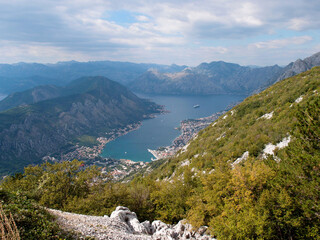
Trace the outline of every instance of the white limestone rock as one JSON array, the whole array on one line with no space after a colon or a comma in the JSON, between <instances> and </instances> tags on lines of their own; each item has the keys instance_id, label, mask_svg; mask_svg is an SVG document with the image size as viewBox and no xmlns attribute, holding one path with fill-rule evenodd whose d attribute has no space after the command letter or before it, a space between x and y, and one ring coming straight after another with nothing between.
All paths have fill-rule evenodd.
<instances>
[{"instance_id":1,"label":"white limestone rock","mask_svg":"<svg viewBox=\"0 0 320 240\"><path fill-rule=\"evenodd\" d=\"M153 238L158 239L163 239L174 240L174 231L172 230L170 225L166 224L159 220L157 220L152 222L152 226L154 230L153 234Z\"/></svg>"},{"instance_id":2,"label":"white limestone rock","mask_svg":"<svg viewBox=\"0 0 320 240\"><path fill-rule=\"evenodd\" d=\"M140 223L135 213L130 211L127 207L118 206L114 212L113 211L110 217L106 216L101 217L97 216L92 216L63 212L58 210L48 209L51 214L55 215L60 226L67 230L72 230L84 237L93 237L100 240L106 239L127 240L129 239L150 240L214 240L215 239L206 234L207 227L201 227L197 230L192 229L192 226L183 220L174 226L164 223L159 220L154 221L151 223L147 221Z\"/></svg>"},{"instance_id":3,"label":"white limestone rock","mask_svg":"<svg viewBox=\"0 0 320 240\"><path fill-rule=\"evenodd\" d=\"M143 233L148 234L149 230L150 232L149 226L147 226L147 223L141 224L137 218L137 217L136 213L130 211L127 207L119 206L118 206L114 212L113 211L110 217L112 219L116 219L127 224L129 228L128 230L130 231L130 229L132 233Z\"/></svg>"},{"instance_id":4,"label":"white limestone rock","mask_svg":"<svg viewBox=\"0 0 320 240\"><path fill-rule=\"evenodd\" d=\"M289 136L284 138L282 141L275 145L274 145L271 143L267 144L264 149L262 157L265 159L269 156L267 155L272 155L275 159L274 152L277 149L282 149L288 146L291 140L291 136L289 134ZM280 161L280 159L276 158L277 161Z\"/></svg>"},{"instance_id":5,"label":"white limestone rock","mask_svg":"<svg viewBox=\"0 0 320 240\"><path fill-rule=\"evenodd\" d=\"M299 103L303 100L303 96L301 96L295 100L295 103Z\"/></svg>"},{"instance_id":6,"label":"white limestone rock","mask_svg":"<svg viewBox=\"0 0 320 240\"><path fill-rule=\"evenodd\" d=\"M259 118L257 119L271 119L273 116L273 112L274 114L273 110L272 112L265 114Z\"/></svg>"},{"instance_id":7,"label":"white limestone rock","mask_svg":"<svg viewBox=\"0 0 320 240\"><path fill-rule=\"evenodd\" d=\"M234 166L245 160L249 157L249 151L245 151L247 152L244 152L242 156L238 158L231 164L232 168L236 167Z\"/></svg>"}]
</instances>

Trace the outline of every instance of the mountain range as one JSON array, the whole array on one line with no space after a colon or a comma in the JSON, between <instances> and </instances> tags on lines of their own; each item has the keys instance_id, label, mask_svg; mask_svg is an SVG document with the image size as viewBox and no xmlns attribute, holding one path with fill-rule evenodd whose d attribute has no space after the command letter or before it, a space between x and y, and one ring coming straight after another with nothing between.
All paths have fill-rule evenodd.
<instances>
[{"instance_id":1,"label":"mountain range","mask_svg":"<svg viewBox=\"0 0 320 240\"><path fill-rule=\"evenodd\" d=\"M73 145L74 140L84 135L96 136L103 136L109 131L124 127L130 124L136 123L146 118L151 114L159 112L160 106L148 101L139 98L125 87L104 77L84 77L69 83L66 87L46 86L37 87L27 91L14 94L7 98L2 105L2 109L9 109L0 113L0 158L1 174L10 171L21 170L23 166L37 162L45 155L59 152Z\"/></svg>"},{"instance_id":2,"label":"mountain range","mask_svg":"<svg viewBox=\"0 0 320 240\"><path fill-rule=\"evenodd\" d=\"M21 91L37 86L50 84L63 86L72 81L81 77L90 76L104 76L120 83L125 84L131 81L151 68L155 68L165 72L180 71L187 66L170 65L172 66L155 64L139 64L127 62L101 61L85 62L70 61L68 62L59 62L55 64L26 63L6 64L0 64L0 93L5 94L9 94L14 92Z\"/></svg>"},{"instance_id":3,"label":"mountain range","mask_svg":"<svg viewBox=\"0 0 320 240\"><path fill-rule=\"evenodd\" d=\"M233 94L249 94L260 91L280 80L294 75L300 73L320 64L320 53L317 53L303 60L299 59L283 67L277 65L265 67L249 66L241 66L237 64L224 62L220 61L208 63L202 63L196 67L180 66L176 65L140 64L125 62L102 61L84 62L78 62L74 61L66 62L59 62L55 64L24 63L10 64L0 64L0 94L8 95L14 92L26 90L39 85L53 85L64 86L68 83L78 78L86 76L104 76L127 86L133 91L145 93L176 94L191 94L195 95L232 93Z\"/></svg>"},{"instance_id":4,"label":"mountain range","mask_svg":"<svg viewBox=\"0 0 320 240\"><path fill-rule=\"evenodd\" d=\"M146 93L169 94L196 94L200 95L213 94L251 94L262 90L276 82L285 78L290 77L320 65L320 53L317 53L303 60L299 59L285 67L281 67L277 65L266 67L247 67L236 64L223 62L222 61L207 63L203 63L196 67L189 67L179 72L172 73L166 72L162 72L155 70L150 70L136 78L135 80L129 83L129 87L134 91Z\"/></svg>"},{"instance_id":5,"label":"mountain range","mask_svg":"<svg viewBox=\"0 0 320 240\"><path fill-rule=\"evenodd\" d=\"M229 93L236 94L249 94L256 90L262 86L272 83L278 77L282 70L282 68L276 65L270 67L256 68L244 67L236 64L219 61L220 62L203 63L194 68L187 68L180 72L172 73L162 73L155 70L151 70L145 73L129 84L129 87L134 91L147 93L168 94L193 94L197 95L218 94L225 94Z\"/></svg>"}]
</instances>

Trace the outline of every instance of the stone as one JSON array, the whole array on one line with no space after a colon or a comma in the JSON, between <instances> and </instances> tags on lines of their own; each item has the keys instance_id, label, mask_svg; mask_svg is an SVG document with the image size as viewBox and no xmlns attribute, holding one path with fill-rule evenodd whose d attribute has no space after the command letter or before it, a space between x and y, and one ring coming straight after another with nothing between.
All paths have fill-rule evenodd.
<instances>
[{"instance_id":1,"label":"stone","mask_svg":"<svg viewBox=\"0 0 320 240\"><path fill-rule=\"evenodd\" d=\"M114 212L113 211L110 217L112 219L116 219L127 224L132 233L140 233L149 234L150 228L151 227L146 224L148 223L141 224L137 218L137 216L135 212L131 212L127 207L119 206L118 206Z\"/></svg>"},{"instance_id":2,"label":"stone","mask_svg":"<svg viewBox=\"0 0 320 240\"><path fill-rule=\"evenodd\" d=\"M114 212L113 211L110 217L106 216L100 217L69 213L51 209L46 209L52 214L56 216L59 223L64 229L74 231L84 237L93 237L96 239L110 239L129 240L127 239L152 240L213 240L215 239L206 234L207 227L201 227L195 231L191 225L182 220L175 225L170 225L158 220L156 220L151 223L147 221L140 223L135 213L130 211L127 207L118 206Z\"/></svg>"}]
</instances>

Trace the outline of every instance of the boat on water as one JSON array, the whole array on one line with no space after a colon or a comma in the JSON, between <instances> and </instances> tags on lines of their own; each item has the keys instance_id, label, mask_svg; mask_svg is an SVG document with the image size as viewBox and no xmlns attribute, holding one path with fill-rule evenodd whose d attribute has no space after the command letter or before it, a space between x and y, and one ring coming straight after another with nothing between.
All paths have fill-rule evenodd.
<instances>
[{"instance_id":1,"label":"boat on water","mask_svg":"<svg viewBox=\"0 0 320 240\"><path fill-rule=\"evenodd\" d=\"M193 108L199 108L201 106L197 104L198 105L194 105Z\"/></svg>"}]
</instances>

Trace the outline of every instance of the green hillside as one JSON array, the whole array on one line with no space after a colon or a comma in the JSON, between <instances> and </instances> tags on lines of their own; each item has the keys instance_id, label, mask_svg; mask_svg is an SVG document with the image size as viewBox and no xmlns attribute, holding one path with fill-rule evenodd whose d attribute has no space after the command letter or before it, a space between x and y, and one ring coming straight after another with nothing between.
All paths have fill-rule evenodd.
<instances>
[{"instance_id":1,"label":"green hillside","mask_svg":"<svg viewBox=\"0 0 320 240\"><path fill-rule=\"evenodd\" d=\"M159 177L163 178L172 174L172 169L178 169L182 162L187 160L191 161L189 167L208 172L213 169L217 161L223 161L231 163L248 151L250 156L256 158L261 158L264 149L267 144L271 143L275 145L290 135L297 121L296 116L299 109L305 109L312 98L318 98L320 90L320 68L316 67L309 71L277 83L266 90L260 93L247 98L240 104L221 117L210 126L200 132L197 138L192 141L185 152L178 153L178 156L170 160L166 167L159 172ZM268 120L265 114L269 114L273 116ZM281 150L275 154L280 155L285 150Z\"/></svg>"},{"instance_id":2,"label":"green hillside","mask_svg":"<svg viewBox=\"0 0 320 240\"><path fill-rule=\"evenodd\" d=\"M209 225L212 233L220 239L316 239L320 234L320 199L319 195L320 175L320 95L320 68L313 68L312 70L279 82L261 93L250 97L227 113L210 126L199 133L197 137L191 142L186 151L180 151L176 157L165 162L154 170L149 177L161 183L152 194L157 216L169 222L186 217L194 226Z\"/></svg>"}]
</instances>

